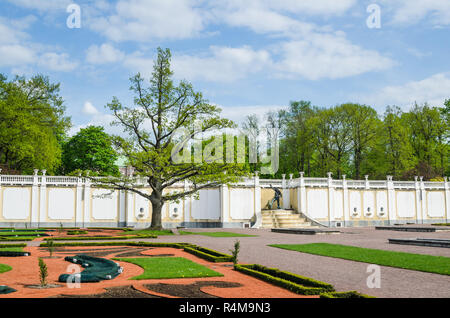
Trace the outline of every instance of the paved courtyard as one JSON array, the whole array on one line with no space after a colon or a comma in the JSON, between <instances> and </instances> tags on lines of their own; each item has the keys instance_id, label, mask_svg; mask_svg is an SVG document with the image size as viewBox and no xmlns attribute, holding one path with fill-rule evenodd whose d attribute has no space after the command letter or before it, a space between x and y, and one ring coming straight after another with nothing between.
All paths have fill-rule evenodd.
<instances>
[{"instance_id":1,"label":"paved courtyard","mask_svg":"<svg viewBox=\"0 0 450 318\"><path fill-rule=\"evenodd\" d=\"M431 238L450 239L450 231L442 232L428 233L385 231L376 230L372 228L353 228L341 229L341 234L313 235L300 235L273 233L268 230L242 229L193 229L188 231L195 232L208 231L212 232L221 231L258 235L258 237L243 237L235 238L211 237L199 235L164 236L148 241L173 242L187 242L196 244L223 252L228 253L237 238L241 243L241 251L239 255L239 263L256 263L285 270L333 284L338 291L354 290L378 297L429 297L450 298L450 276L381 266L381 289L369 289L366 282L369 275L367 271L368 264L357 262L284 250L267 246L271 244L300 244L324 242L370 248L450 257L450 249L446 248L411 246L388 244L388 238Z\"/></svg>"}]
</instances>

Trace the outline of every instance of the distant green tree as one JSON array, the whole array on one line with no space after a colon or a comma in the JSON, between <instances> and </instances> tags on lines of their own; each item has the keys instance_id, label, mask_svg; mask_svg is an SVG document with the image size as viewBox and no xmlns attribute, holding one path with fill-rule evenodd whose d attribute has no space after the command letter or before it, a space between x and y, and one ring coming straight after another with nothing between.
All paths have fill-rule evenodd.
<instances>
[{"instance_id":1,"label":"distant green tree","mask_svg":"<svg viewBox=\"0 0 450 318\"><path fill-rule=\"evenodd\" d=\"M0 74L0 163L5 165L12 169L19 170L23 173L30 173L35 169L46 169L50 174L55 172L61 162L61 142L70 126L70 118L65 116L65 108L63 100L59 95L59 84L50 83L49 78L41 75L37 75L28 80L24 77L16 77L9 82L5 75Z\"/></svg>"},{"instance_id":2,"label":"distant green tree","mask_svg":"<svg viewBox=\"0 0 450 318\"><path fill-rule=\"evenodd\" d=\"M97 126L89 126L89 127L82 129L65 143L63 147L63 168L65 173L68 174L78 170L89 170L101 175L106 175L117 176L119 173L118 167L114 164L118 157L117 153L113 148L111 136L104 132L104 128Z\"/></svg>"}]
</instances>

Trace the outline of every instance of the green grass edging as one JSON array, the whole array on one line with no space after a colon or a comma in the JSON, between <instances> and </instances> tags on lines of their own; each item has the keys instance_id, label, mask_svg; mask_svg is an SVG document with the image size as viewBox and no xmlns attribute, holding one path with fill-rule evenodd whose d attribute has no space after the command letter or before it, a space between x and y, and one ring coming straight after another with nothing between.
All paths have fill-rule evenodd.
<instances>
[{"instance_id":1,"label":"green grass edging","mask_svg":"<svg viewBox=\"0 0 450 318\"><path fill-rule=\"evenodd\" d=\"M0 242L18 241L32 241L38 237L1 237L0 235Z\"/></svg>"},{"instance_id":2,"label":"green grass edging","mask_svg":"<svg viewBox=\"0 0 450 318\"><path fill-rule=\"evenodd\" d=\"M199 235L211 237L257 237L257 235L252 235L244 234L229 232L193 232L183 231L179 231L180 235Z\"/></svg>"},{"instance_id":3,"label":"green grass edging","mask_svg":"<svg viewBox=\"0 0 450 318\"><path fill-rule=\"evenodd\" d=\"M322 282L316 280L291 273L278 270L279 269L268 268L259 264L244 265L236 264L234 268L238 271L286 289L298 294L305 295L320 295L321 293L332 292L334 291L334 287L328 283Z\"/></svg>"},{"instance_id":4,"label":"green grass edging","mask_svg":"<svg viewBox=\"0 0 450 318\"><path fill-rule=\"evenodd\" d=\"M322 293L320 296L320 298L343 298L347 299L366 298L377 298L375 297L359 293L356 291L349 291L347 292L338 292Z\"/></svg>"},{"instance_id":5,"label":"green grass edging","mask_svg":"<svg viewBox=\"0 0 450 318\"><path fill-rule=\"evenodd\" d=\"M27 244L23 243L21 244L0 244L0 248L11 248L22 247L22 248L27 246Z\"/></svg>"},{"instance_id":6,"label":"green grass edging","mask_svg":"<svg viewBox=\"0 0 450 318\"><path fill-rule=\"evenodd\" d=\"M227 254L221 253L220 252L209 249L194 245L189 245L191 246L186 246L184 247L184 251L185 251L196 256L212 262L231 262L232 260L232 256Z\"/></svg>"},{"instance_id":7,"label":"green grass edging","mask_svg":"<svg viewBox=\"0 0 450 318\"><path fill-rule=\"evenodd\" d=\"M418 271L434 273L445 275L450 275L450 258L441 256L438 256L381 250L342 245L325 243L313 243L311 244L277 244L268 246L289 250L317 255L337 258L379 265Z\"/></svg>"},{"instance_id":8,"label":"green grass edging","mask_svg":"<svg viewBox=\"0 0 450 318\"><path fill-rule=\"evenodd\" d=\"M53 247L78 247L101 246L122 246L145 247L166 247L173 248L182 249L186 246L192 245L189 243L171 243L149 242L132 242L126 241L128 242L79 242L53 243ZM40 247L48 247L48 244L44 242L40 244Z\"/></svg>"},{"instance_id":9,"label":"green grass edging","mask_svg":"<svg viewBox=\"0 0 450 318\"><path fill-rule=\"evenodd\" d=\"M144 273L135 277L129 279L133 280L160 279L191 278L216 277L221 277L224 275L209 268L182 257L149 257L147 258L114 258L113 260L131 263L139 266L144 269Z\"/></svg>"},{"instance_id":10,"label":"green grass edging","mask_svg":"<svg viewBox=\"0 0 450 318\"><path fill-rule=\"evenodd\" d=\"M125 240L136 239L157 238L157 236L151 235L141 235L137 236L115 236L95 237L88 237L84 236L80 237L49 237L43 239L46 241L52 240L55 241L76 241L103 240Z\"/></svg>"},{"instance_id":11,"label":"green grass edging","mask_svg":"<svg viewBox=\"0 0 450 318\"><path fill-rule=\"evenodd\" d=\"M4 273L9 271L12 270L12 267L8 265L2 264L0 264L0 273Z\"/></svg>"}]
</instances>

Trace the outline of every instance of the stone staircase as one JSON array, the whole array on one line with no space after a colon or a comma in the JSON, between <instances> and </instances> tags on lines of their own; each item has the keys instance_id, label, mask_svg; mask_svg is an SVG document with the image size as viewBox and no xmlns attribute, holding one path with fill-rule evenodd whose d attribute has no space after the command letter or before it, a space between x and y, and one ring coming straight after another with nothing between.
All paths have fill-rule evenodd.
<instances>
[{"instance_id":1,"label":"stone staircase","mask_svg":"<svg viewBox=\"0 0 450 318\"><path fill-rule=\"evenodd\" d=\"M268 229L277 228L319 228L316 226L312 226L310 222L309 222L299 214L295 213L295 211L291 210L262 210L262 228Z\"/></svg>"}]
</instances>

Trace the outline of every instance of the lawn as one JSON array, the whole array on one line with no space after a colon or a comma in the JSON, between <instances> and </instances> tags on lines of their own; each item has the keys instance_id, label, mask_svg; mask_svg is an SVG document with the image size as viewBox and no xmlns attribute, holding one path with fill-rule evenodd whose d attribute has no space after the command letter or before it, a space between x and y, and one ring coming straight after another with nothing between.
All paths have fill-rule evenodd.
<instances>
[{"instance_id":1,"label":"lawn","mask_svg":"<svg viewBox=\"0 0 450 318\"><path fill-rule=\"evenodd\" d=\"M445 275L450 275L450 258L446 257L399 252L373 249L324 243L315 243L311 244L284 244L268 245L273 247L317 255L337 258L367 263L406 269L440 274Z\"/></svg>"},{"instance_id":2,"label":"lawn","mask_svg":"<svg viewBox=\"0 0 450 318\"><path fill-rule=\"evenodd\" d=\"M132 263L141 267L145 270L142 275L131 278L133 280L156 279L187 278L214 277L224 276L223 275L206 267L181 257L153 257L149 258L115 258L114 260Z\"/></svg>"},{"instance_id":3,"label":"lawn","mask_svg":"<svg viewBox=\"0 0 450 318\"><path fill-rule=\"evenodd\" d=\"M178 232L182 235L200 235L212 237L258 237L255 235L251 235L243 234L228 232L194 232L180 231Z\"/></svg>"},{"instance_id":4,"label":"lawn","mask_svg":"<svg viewBox=\"0 0 450 318\"><path fill-rule=\"evenodd\" d=\"M143 229L141 230L128 230L124 231L123 235L153 235L160 236L169 235L173 235L172 231L170 230L153 230Z\"/></svg>"},{"instance_id":5,"label":"lawn","mask_svg":"<svg viewBox=\"0 0 450 318\"><path fill-rule=\"evenodd\" d=\"M0 252L23 252L23 248L21 247L2 247L1 249L0 247Z\"/></svg>"},{"instance_id":6,"label":"lawn","mask_svg":"<svg viewBox=\"0 0 450 318\"><path fill-rule=\"evenodd\" d=\"M0 273L2 273L10 271L12 268L10 266L2 264L0 264Z\"/></svg>"}]
</instances>

